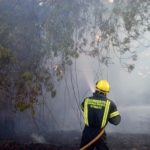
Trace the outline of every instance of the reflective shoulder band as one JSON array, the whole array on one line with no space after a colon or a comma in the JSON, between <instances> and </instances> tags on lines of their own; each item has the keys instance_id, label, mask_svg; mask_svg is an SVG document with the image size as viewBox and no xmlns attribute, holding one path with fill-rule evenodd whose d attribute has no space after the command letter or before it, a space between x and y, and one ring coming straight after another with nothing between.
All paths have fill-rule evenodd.
<instances>
[{"instance_id":1,"label":"reflective shoulder band","mask_svg":"<svg viewBox=\"0 0 150 150\"><path fill-rule=\"evenodd\" d=\"M103 116L102 125L101 123L101 128L103 128L106 124L108 114L110 105L110 101L108 100L107 99L104 112Z\"/></svg>"},{"instance_id":2,"label":"reflective shoulder band","mask_svg":"<svg viewBox=\"0 0 150 150\"><path fill-rule=\"evenodd\" d=\"M88 103L89 99L85 99L84 106L84 121L85 125L89 126L87 125L89 125L88 118Z\"/></svg>"},{"instance_id":3,"label":"reflective shoulder band","mask_svg":"<svg viewBox=\"0 0 150 150\"><path fill-rule=\"evenodd\" d=\"M112 118L120 114L118 111L116 111L110 114L110 118Z\"/></svg>"}]
</instances>

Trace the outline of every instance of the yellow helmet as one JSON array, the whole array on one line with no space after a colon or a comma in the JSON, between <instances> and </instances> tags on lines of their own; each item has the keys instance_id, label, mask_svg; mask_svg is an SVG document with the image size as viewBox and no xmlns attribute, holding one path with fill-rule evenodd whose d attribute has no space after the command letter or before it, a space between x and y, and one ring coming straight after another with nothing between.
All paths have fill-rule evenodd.
<instances>
[{"instance_id":1,"label":"yellow helmet","mask_svg":"<svg viewBox=\"0 0 150 150\"><path fill-rule=\"evenodd\" d=\"M109 93L110 90L110 86L107 80L99 80L98 82L97 80L96 86L96 90L100 92L107 93Z\"/></svg>"}]
</instances>

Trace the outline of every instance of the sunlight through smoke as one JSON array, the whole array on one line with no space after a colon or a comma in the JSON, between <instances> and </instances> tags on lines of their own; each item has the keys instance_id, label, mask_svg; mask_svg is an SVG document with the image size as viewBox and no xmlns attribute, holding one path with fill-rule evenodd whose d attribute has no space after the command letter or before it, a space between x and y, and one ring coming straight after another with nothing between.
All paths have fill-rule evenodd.
<instances>
[{"instance_id":1,"label":"sunlight through smoke","mask_svg":"<svg viewBox=\"0 0 150 150\"><path fill-rule=\"evenodd\" d=\"M110 2L108 3L113 3L115 1L113 0L107 0Z\"/></svg>"}]
</instances>

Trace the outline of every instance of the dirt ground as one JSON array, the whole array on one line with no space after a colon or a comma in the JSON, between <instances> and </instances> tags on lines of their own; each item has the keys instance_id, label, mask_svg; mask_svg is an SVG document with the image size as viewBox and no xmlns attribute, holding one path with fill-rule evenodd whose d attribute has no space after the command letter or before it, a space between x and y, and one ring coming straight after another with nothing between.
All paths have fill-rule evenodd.
<instances>
[{"instance_id":1,"label":"dirt ground","mask_svg":"<svg viewBox=\"0 0 150 150\"><path fill-rule=\"evenodd\" d=\"M108 144L110 148L110 150L150 150L150 135L148 134L112 134L108 135ZM70 143L69 141L68 144L56 144L57 143L49 144L29 143L20 143L13 140L2 140L1 138L0 143L0 150L79 150L78 145L79 145L80 139L79 139L75 142ZM66 139L64 139L66 143L67 143Z\"/></svg>"}]
</instances>

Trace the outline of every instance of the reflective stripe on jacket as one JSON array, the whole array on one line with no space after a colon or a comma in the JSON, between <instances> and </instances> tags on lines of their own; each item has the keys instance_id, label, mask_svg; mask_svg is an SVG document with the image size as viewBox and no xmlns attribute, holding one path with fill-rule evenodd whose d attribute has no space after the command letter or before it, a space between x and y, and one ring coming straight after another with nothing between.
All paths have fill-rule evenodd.
<instances>
[{"instance_id":1,"label":"reflective stripe on jacket","mask_svg":"<svg viewBox=\"0 0 150 150\"><path fill-rule=\"evenodd\" d=\"M92 97L86 98L84 100L81 106L82 109L84 114L84 121L85 125L90 127L97 128L104 128L108 121L113 124L117 124L116 121L115 123L116 119L120 118L120 114L117 109L116 105L110 100L105 97L107 96L98 93L94 93ZM119 122L117 121L119 124L120 120Z\"/></svg>"}]
</instances>

